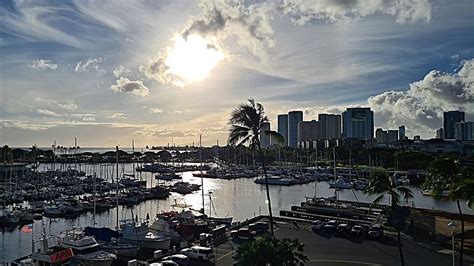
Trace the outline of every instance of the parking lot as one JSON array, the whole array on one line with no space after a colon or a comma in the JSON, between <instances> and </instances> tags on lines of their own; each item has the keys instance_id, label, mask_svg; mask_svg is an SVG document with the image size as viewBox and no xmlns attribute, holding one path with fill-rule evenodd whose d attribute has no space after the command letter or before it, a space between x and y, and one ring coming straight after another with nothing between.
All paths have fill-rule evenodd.
<instances>
[{"instance_id":1,"label":"parking lot","mask_svg":"<svg viewBox=\"0 0 474 266\"><path fill-rule=\"evenodd\" d=\"M400 265L398 247L395 235L386 235L377 240L368 240L362 237L337 236L323 232L318 234L312 231L310 225L306 224L297 224L280 222L276 224L275 236L278 238L288 238L292 239L296 238L305 244L305 249L304 253L309 259L306 265ZM407 265L451 265L451 255L439 253L418 244L408 239L403 239L405 260ZM247 240L229 240L215 248L216 265L233 265L235 261L234 258L236 248Z\"/></svg>"}]
</instances>

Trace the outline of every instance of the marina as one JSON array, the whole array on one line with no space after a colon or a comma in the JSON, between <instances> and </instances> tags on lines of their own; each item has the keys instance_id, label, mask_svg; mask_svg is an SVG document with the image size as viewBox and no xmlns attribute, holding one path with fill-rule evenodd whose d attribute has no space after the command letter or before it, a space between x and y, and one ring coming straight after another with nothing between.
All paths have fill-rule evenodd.
<instances>
[{"instance_id":1,"label":"marina","mask_svg":"<svg viewBox=\"0 0 474 266\"><path fill-rule=\"evenodd\" d=\"M196 172L188 172L178 173L182 178L178 181L169 181L156 179L154 173L150 172L137 173L136 180L142 184L135 185L129 184L130 191L137 189L154 189L160 184L167 186L172 183L184 184L188 183L199 189L193 193L181 194L177 192L170 191L168 196L161 199L145 199L129 204L123 201L119 201L118 212L114 203L114 194L109 195L110 201L105 203L103 198L96 198L96 214L90 207L68 216L55 215L51 204L45 210L44 216L36 218L33 222L32 234L26 234L20 230L24 223L3 227L1 239L2 250L1 261L8 261L31 254L31 237L38 241L43 230L49 235L57 235L76 226L82 228L90 226L112 228L116 228L116 221L139 219L144 221L148 216L152 219L158 214L166 212L179 212L191 208L198 210L202 208L202 194L200 188L202 180L205 195L204 208L206 213L222 218L233 217L234 222L243 221L256 216L266 214L265 193L264 186L253 183L259 177L253 178L244 177L230 180L222 178L202 178L196 176ZM318 181L315 189L314 182L290 186L270 186L270 191L273 202L273 212L289 211L296 213L311 213L310 206L300 204L305 196L311 198L315 194L322 198L330 198L334 196L334 191L328 181ZM436 200L432 197L423 195L422 190L412 187L415 196L408 204L413 207L456 212L455 202ZM367 204L373 199L364 195L361 191L353 189L342 189L338 191L341 202L345 200ZM90 170L101 166L85 165L80 165L78 172L84 172L81 178L89 181L84 183L94 183L94 178L88 177ZM119 165L119 176L123 177L125 173L133 173L134 163ZM26 203L14 203L13 205L32 209L32 206ZM113 181L114 176L110 173L107 179L101 179L105 184ZM68 205L63 201L60 206L74 210L74 204ZM39 171L46 171L50 165L43 164L38 167ZM131 238L123 244L133 245L138 242ZM103 185L104 190L113 191L113 185ZM468 208L464 208L465 213L473 214ZM89 193L88 202L94 202ZM113 164L101 167L110 169ZM345 207L345 212L354 210ZM214 200L208 200L209 193ZM334 214L324 212L320 215ZM341 204L341 218L343 213ZM80 202L84 203L83 198Z\"/></svg>"}]
</instances>

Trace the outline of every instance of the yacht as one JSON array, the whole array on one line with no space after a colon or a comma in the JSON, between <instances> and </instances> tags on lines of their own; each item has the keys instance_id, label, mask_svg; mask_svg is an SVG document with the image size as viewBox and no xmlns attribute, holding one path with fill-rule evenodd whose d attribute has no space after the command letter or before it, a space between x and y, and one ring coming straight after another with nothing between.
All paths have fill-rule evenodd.
<instances>
[{"instance_id":1,"label":"yacht","mask_svg":"<svg viewBox=\"0 0 474 266\"><path fill-rule=\"evenodd\" d=\"M122 237L120 238L120 242L123 243L133 244L143 248L154 250L168 250L170 246L171 239L169 233L163 232L151 232L150 229L146 223L142 223L138 224L133 221L123 224L121 228Z\"/></svg>"},{"instance_id":2,"label":"yacht","mask_svg":"<svg viewBox=\"0 0 474 266\"><path fill-rule=\"evenodd\" d=\"M283 185L287 186L293 184L294 182L294 180L290 178L278 176L271 176L269 177L268 178L268 184L271 185ZM261 184L266 184L265 177L260 177L262 178L257 178L254 182L254 183Z\"/></svg>"},{"instance_id":3,"label":"yacht","mask_svg":"<svg viewBox=\"0 0 474 266\"><path fill-rule=\"evenodd\" d=\"M78 263L76 264L83 265L106 266L110 266L117 257L116 255L102 250L101 251L100 246L93 236L86 236L84 232L81 228L73 228L73 229L66 231L62 233L58 236L58 246L64 248L69 248L73 250L74 255L71 259L71 264Z\"/></svg>"},{"instance_id":4,"label":"yacht","mask_svg":"<svg viewBox=\"0 0 474 266\"><path fill-rule=\"evenodd\" d=\"M335 181L331 181L329 182L329 186L330 188L343 189L350 189L352 188L352 184L348 182L346 182L343 178L339 178Z\"/></svg>"},{"instance_id":5,"label":"yacht","mask_svg":"<svg viewBox=\"0 0 474 266\"><path fill-rule=\"evenodd\" d=\"M332 202L326 199L322 198L317 198L307 197L305 202L301 202L301 206L307 209L305 210L311 213L319 213L324 214L335 215L339 214L339 215L348 217L352 217L356 208L349 204Z\"/></svg>"},{"instance_id":6,"label":"yacht","mask_svg":"<svg viewBox=\"0 0 474 266\"><path fill-rule=\"evenodd\" d=\"M359 179L354 181L353 182L353 188L356 190L364 190L366 187L368 183L369 182L365 179Z\"/></svg>"}]
</instances>

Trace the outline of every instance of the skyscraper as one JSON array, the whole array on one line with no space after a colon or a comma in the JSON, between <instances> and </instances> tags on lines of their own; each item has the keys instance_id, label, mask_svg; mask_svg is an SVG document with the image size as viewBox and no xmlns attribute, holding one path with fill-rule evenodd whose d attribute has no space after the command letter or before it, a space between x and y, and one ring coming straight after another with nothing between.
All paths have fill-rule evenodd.
<instances>
[{"instance_id":1,"label":"skyscraper","mask_svg":"<svg viewBox=\"0 0 474 266\"><path fill-rule=\"evenodd\" d=\"M331 114L319 114L317 119L321 122L322 132L322 138L325 139L337 139L341 138L341 115Z\"/></svg>"},{"instance_id":2,"label":"skyscraper","mask_svg":"<svg viewBox=\"0 0 474 266\"><path fill-rule=\"evenodd\" d=\"M270 135L266 133L266 131L270 131L270 124L271 123L268 122L264 123L261 129L260 139L260 143L262 148L266 148L270 147Z\"/></svg>"},{"instance_id":3,"label":"skyscraper","mask_svg":"<svg viewBox=\"0 0 474 266\"><path fill-rule=\"evenodd\" d=\"M464 121L465 117L465 113L460 111L451 111L447 112L444 112L443 116L444 118L443 128L444 130L444 138L447 139L454 139L454 132L455 124L459 122Z\"/></svg>"},{"instance_id":4,"label":"skyscraper","mask_svg":"<svg viewBox=\"0 0 474 266\"><path fill-rule=\"evenodd\" d=\"M278 120L277 131L278 133L284 137L284 146L288 146L288 115L286 114L280 114L282 115L278 115L277 120Z\"/></svg>"},{"instance_id":5,"label":"skyscraper","mask_svg":"<svg viewBox=\"0 0 474 266\"><path fill-rule=\"evenodd\" d=\"M290 111L288 114L288 146L291 147L297 147L298 127L298 123L303 120L303 112L301 111Z\"/></svg>"},{"instance_id":6,"label":"skyscraper","mask_svg":"<svg viewBox=\"0 0 474 266\"><path fill-rule=\"evenodd\" d=\"M369 108L349 108L342 114L343 120L343 136L347 138L352 138L369 140L373 139L374 130L374 126L373 111Z\"/></svg>"},{"instance_id":7,"label":"skyscraper","mask_svg":"<svg viewBox=\"0 0 474 266\"><path fill-rule=\"evenodd\" d=\"M401 126L400 126L398 131L399 133L399 137L398 137L401 141L405 139L406 135L405 130L405 126L403 125Z\"/></svg>"},{"instance_id":8,"label":"skyscraper","mask_svg":"<svg viewBox=\"0 0 474 266\"><path fill-rule=\"evenodd\" d=\"M322 137L322 130L321 123L322 122L313 120L311 121L300 121L298 124L298 138L297 142L301 144L301 142L312 141L323 138Z\"/></svg>"},{"instance_id":9,"label":"skyscraper","mask_svg":"<svg viewBox=\"0 0 474 266\"><path fill-rule=\"evenodd\" d=\"M455 124L454 132L455 136L456 141L457 140L474 140L474 122L459 122Z\"/></svg>"}]
</instances>

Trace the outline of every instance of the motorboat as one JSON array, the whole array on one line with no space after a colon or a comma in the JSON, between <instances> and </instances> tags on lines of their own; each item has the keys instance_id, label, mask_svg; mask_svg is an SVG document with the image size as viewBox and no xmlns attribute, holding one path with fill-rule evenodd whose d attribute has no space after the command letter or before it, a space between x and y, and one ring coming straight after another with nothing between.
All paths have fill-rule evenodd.
<instances>
[{"instance_id":1,"label":"motorboat","mask_svg":"<svg viewBox=\"0 0 474 266\"><path fill-rule=\"evenodd\" d=\"M58 236L58 246L64 248L72 248L74 255L71 259L71 264L76 263L80 265L85 265L110 266L117 257L116 255L105 251L100 249L100 245L93 236L86 236L82 228L73 228L73 229L63 232Z\"/></svg>"},{"instance_id":2,"label":"motorboat","mask_svg":"<svg viewBox=\"0 0 474 266\"><path fill-rule=\"evenodd\" d=\"M285 177L277 176L270 176L272 177L268 177L268 184L271 185L283 185L287 186L291 185L295 182L294 179ZM254 182L254 183L261 184L266 184L265 176L260 178L257 178Z\"/></svg>"},{"instance_id":3,"label":"motorboat","mask_svg":"<svg viewBox=\"0 0 474 266\"><path fill-rule=\"evenodd\" d=\"M339 178L335 181L331 181L329 182L329 186L330 188L343 189L350 189L352 188L352 184L350 182L346 182L343 178Z\"/></svg>"},{"instance_id":4,"label":"motorboat","mask_svg":"<svg viewBox=\"0 0 474 266\"><path fill-rule=\"evenodd\" d=\"M339 215L348 217L352 217L356 208L350 204L342 203L338 203L330 201L324 198L317 198L307 197L305 202L301 202L301 206L305 208L307 212L312 213L326 214L333 215Z\"/></svg>"},{"instance_id":5,"label":"motorboat","mask_svg":"<svg viewBox=\"0 0 474 266\"><path fill-rule=\"evenodd\" d=\"M125 243L137 245L142 248L154 250L168 250L170 246L171 239L168 233L162 232L152 232L146 223L142 223L138 224L134 221L132 221L121 225L121 229L122 237L118 240L122 243Z\"/></svg>"}]
</instances>

